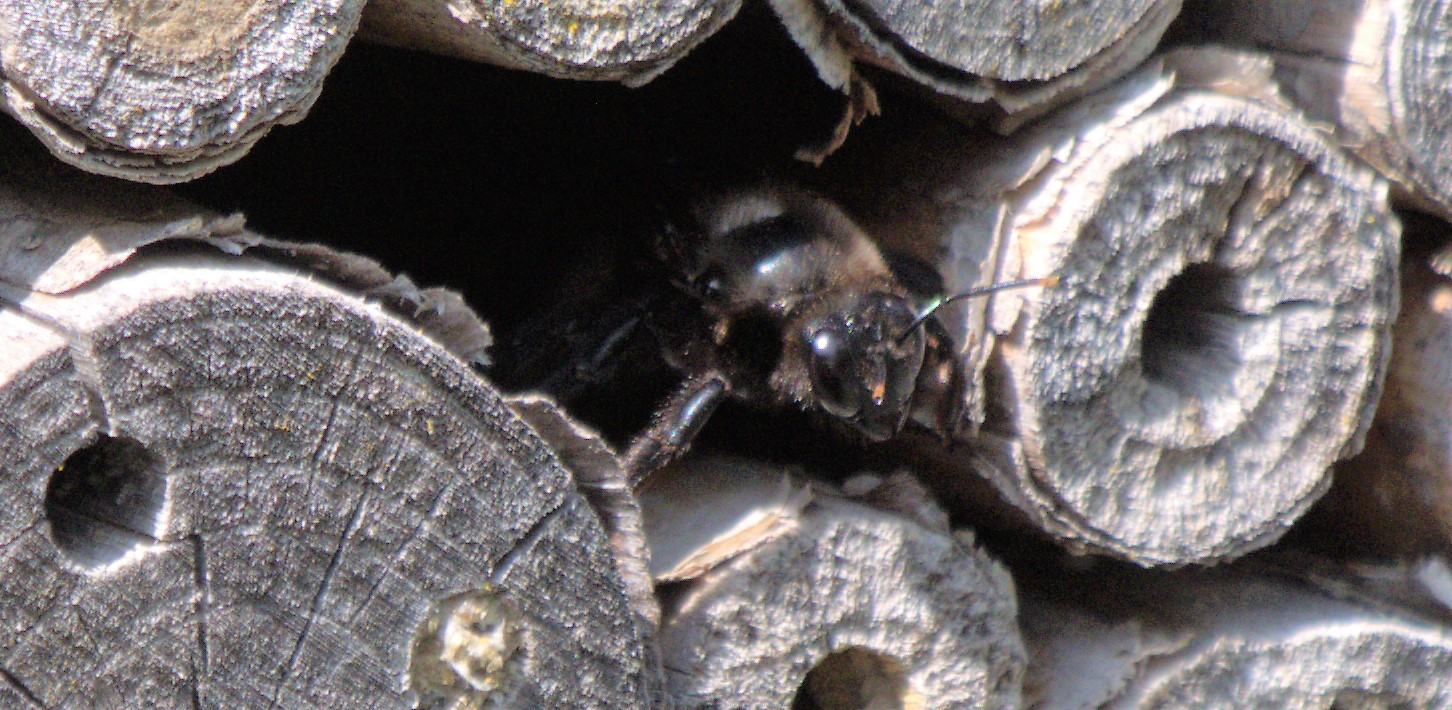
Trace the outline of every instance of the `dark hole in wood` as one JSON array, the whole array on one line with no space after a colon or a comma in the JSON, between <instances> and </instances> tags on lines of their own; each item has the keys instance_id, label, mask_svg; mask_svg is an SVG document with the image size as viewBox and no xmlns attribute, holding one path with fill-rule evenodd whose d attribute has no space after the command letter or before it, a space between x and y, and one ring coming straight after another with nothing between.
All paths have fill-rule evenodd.
<instances>
[{"instance_id":1,"label":"dark hole in wood","mask_svg":"<svg viewBox=\"0 0 1452 710\"><path fill-rule=\"evenodd\" d=\"M54 542L67 559L85 569L97 569L118 561L134 550L154 542L159 535L165 504L166 480L161 462L139 442L131 438L103 436L72 454L56 471L49 481L44 502L44 511Z\"/></svg>"},{"instance_id":2,"label":"dark hole in wood","mask_svg":"<svg viewBox=\"0 0 1452 710\"><path fill-rule=\"evenodd\" d=\"M1193 264L1171 280L1155 298L1144 323L1141 345L1141 360L1144 376L1152 382L1175 389L1186 395L1203 395L1222 389L1216 386L1230 376L1240 363L1234 339L1235 334L1250 316L1237 310L1232 303L1229 291L1236 278L1232 271L1214 264Z\"/></svg>"},{"instance_id":3,"label":"dark hole in wood","mask_svg":"<svg viewBox=\"0 0 1452 710\"><path fill-rule=\"evenodd\" d=\"M791 710L856 710L886 708L909 710L924 707L922 698L908 686L902 664L887 656L861 647L851 647L829 654L808 673L791 706Z\"/></svg>"}]
</instances>

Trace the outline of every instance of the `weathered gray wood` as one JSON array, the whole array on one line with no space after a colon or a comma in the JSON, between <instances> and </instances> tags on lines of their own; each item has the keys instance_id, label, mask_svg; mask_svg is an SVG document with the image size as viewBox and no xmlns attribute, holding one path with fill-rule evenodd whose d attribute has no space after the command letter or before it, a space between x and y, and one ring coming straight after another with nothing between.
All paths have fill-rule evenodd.
<instances>
[{"instance_id":1,"label":"weathered gray wood","mask_svg":"<svg viewBox=\"0 0 1452 710\"><path fill-rule=\"evenodd\" d=\"M1340 143L1390 176L1415 204L1452 218L1452 5L1438 0L1339 0L1335 2L1255 2L1247 0L1194 0L1186 10L1188 40L1235 44L1271 53L1280 90L1315 120L1325 122Z\"/></svg>"},{"instance_id":2,"label":"weathered gray wood","mask_svg":"<svg viewBox=\"0 0 1452 710\"><path fill-rule=\"evenodd\" d=\"M87 1L58 3L0 0L0 109L20 120L59 158L91 171L145 182L168 183L192 179L238 159L273 126L301 120L319 93L323 77L337 59L357 24L362 2L355 0L270 0L266 2L224 2L116 3Z\"/></svg>"},{"instance_id":3,"label":"weathered gray wood","mask_svg":"<svg viewBox=\"0 0 1452 710\"><path fill-rule=\"evenodd\" d=\"M1452 636L1444 629L1409 614L1327 596L1284 579L1220 572L1186 572L1176 575L1110 573L1065 575L1046 593L1031 586L1022 596L1022 624L1032 656L1025 692L1029 706L1041 709L1231 707L1318 708L1448 707L1452 702Z\"/></svg>"},{"instance_id":4,"label":"weathered gray wood","mask_svg":"<svg viewBox=\"0 0 1452 710\"><path fill-rule=\"evenodd\" d=\"M986 421L972 445L948 449L934 441L922 442L942 474L960 477L976 469L1035 524L1075 547L1118 555L1142 564L1170 564L1229 558L1272 542L1327 489L1331 462L1357 451L1378 393L1395 305L1398 228L1387 207L1385 181L1346 158L1274 100L1265 78L1219 52L1172 55L1009 141L957 137L900 153L904 162L937 151L896 188L877 193L884 205L916 193L900 209L858 210L867 228L898 245L913 241L938 247L919 254L938 262L950 293L1000 281L1056 275L1060 283L952 305L940 315L963 350L962 365L980 387L969 393L968 410Z\"/></svg>"},{"instance_id":5,"label":"weathered gray wood","mask_svg":"<svg viewBox=\"0 0 1452 710\"><path fill-rule=\"evenodd\" d=\"M889 69L936 92L978 103L993 102L1006 113L1022 115L1002 123L1007 130L1067 99L1116 79L1148 56L1180 8L1181 0L1134 0L1130 2L1033 2L986 0L870 0L861 3L838 0L771 0L772 5L827 84L845 91L855 74L854 61Z\"/></svg>"},{"instance_id":6,"label":"weathered gray wood","mask_svg":"<svg viewBox=\"0 0 1452 710\"><path fill-rule=\"evenodd\" d=\"M572 476L576 486L595 511L608 535L620 574L626 586L633 607L652 635L660 620L660 610L649 571L650 557L646 541L641 506L634 494L618 455L599 435L571 418L553 401L538 395L519 395L506 398L510 409L542 437Z\"/></svg>"},{"instance_id":7,"label":"weathered gray wood","mask_svg":"<svg viewBox=\"0 0 1452 710\"><path fill-rule=\"evenodd\" d=\"M789 707L795 697L811 697L819 707L1017 707L1024 657L1016 626L1013 584L1006 571L968 540L925 528L912 521L836 497L823 496L809 504L789 531L761 543L688 584L667 610L660 638L668 694L684 707ZM705 474L723 476L721 467L711 467Z\"/></svg>"},{"instance_id":8,"label":"weathered gray wood","mask_svg":"<svg viewBox=\"0 0 1452 710\"><path fill-rule=\"evenodd\" d=\"M0 270L0 577L0 691L50 707L413 707L496 701L515 707L644 707L654 703L655 673L600 524L552 453L467 366L418 326L309 272L218 252L139 251L121 263L89 254L97 243L38 211L3 214L0 255L54 238L74 244L55 264L81 264L79 285L48 294L27 286L25 275L56 273L48 269ZM52 182L56 191L83 196L107 181L83 177ZM0 195L14 178L0 174Z\"/></svg>"},{"instance_id":9,"label":"weathered gray wood","mask_svg":"<svg viewBox=\"0 0 1452 710\"><path fill-rule=\"evenodd\" d=\"M737 14L741 0L611 0L583 3L564 3L539 0L492 2L485 0L371 0L364 11L360 33L370 40L531 71L560 78L621 81L630 85L641 85L663 72Z\"/></svg>"},{"instance_id":10,"label":"weathered gray wood","mask_svg":"<svg viewBox=\"0 0 1452 710\"><path fill-rule=\"evenodd\" d=\"M1423 218L1408 220L1408 249L1402 262L1401 309L1393 330L1392 355L1385 387L1363 453L1337 466L1335 485L1317 509L1313 521L1329 528L1337 539L1379 556L1410 559L1426 554L1452 554L1452 358L1452 278L1435 270L1433 247L1452 235L1445 223Z\"/></svg>"}]
</instances>

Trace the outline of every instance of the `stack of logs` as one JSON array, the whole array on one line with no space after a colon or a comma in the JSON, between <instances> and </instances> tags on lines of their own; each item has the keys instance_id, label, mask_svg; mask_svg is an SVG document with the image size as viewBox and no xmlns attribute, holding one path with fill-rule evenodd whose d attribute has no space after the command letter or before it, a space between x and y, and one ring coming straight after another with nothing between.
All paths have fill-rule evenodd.
<instances>
[{"instance_id":1,"label":"stack of logs","mask_svg":"<svg viewBox=\"0 0 1452 710\"><path fill-rule=\"evenodd\" d=\"M1452 707L1452 251L1452 7L1428 0L769 1L769 9L840 103L840 119L795 156L821 166L813 179L885 245L937 265L948 291L1055 273L1056 285L957 303L941 314L969 383L961 441L905 434L889 447L898 468L833 478L736 454L692 455L631 491L612 446L545 397L501 393L488 380L490 330L455 292L419 287L367 257L274 239L151 185L186 182L239 160L276 125L302 121L353 36L567 79L649 83L745 10L739 0L614 0L588 3L389 0L133 3L0 1L0 107L16 121L0 132L0 700L8 707L1101 707ZM1355 540L1358 559L1279 541L1300 519L1301 537ZM874 117L888 91L916 102L917 114ZM1052 544L986 545L969 526Z\"/></svg>"}]
</instances>

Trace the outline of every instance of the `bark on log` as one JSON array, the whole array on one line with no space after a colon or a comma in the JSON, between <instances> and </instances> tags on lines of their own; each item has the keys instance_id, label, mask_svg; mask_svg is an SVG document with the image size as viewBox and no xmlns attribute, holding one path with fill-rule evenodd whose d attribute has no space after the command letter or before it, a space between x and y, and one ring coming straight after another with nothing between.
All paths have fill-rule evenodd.
<instances>
[{"instance_id":1,"label":"bark on log","mask_svg":"<svg viewBox=\"0 0 1452 710\"><path fill-rule=\"evenodd\" d=\"M827 84L845 90L852 82L855 60L881 67L939 93L977 103L994 102L1003 112L1020 115L999 124L1006 131L1047 110L1049 106L1104 85L1131 70L1150 54L1180 8L1181 0L1145 0L1075 3L1043 2L869 0L861 3L838 0L771 0L773 7Z\"/></svg>"},{"instance_id":2,"label":"bark on log","mask_svg":"<svg viewBox=\"0 0 1452 710\"><path fill-rule=\"evenodd\" d=\"M1021 617L1032 657L1024 694L1030 707L1052 710L1079 708L1272 707L1421 707L1452 707L1452 634L1413 615L1334 598L1285 580L1219 572L1193 572L1175 576L1135 574L1083 575L1060 580L1058 594L1024 593Z\"/></svg>"},{"instance_id":3,"label":"bark on log","mask_svg":"<svg viewBox=\"0 0 1452 710\"><path fill-rule=\"evenodd\" d=\"M1182 15L1187 19L1184 36L1191 41L1227 43L1271 52L1280 89L1313 119L1331 125L1337 141L1394 179L1416 205L1452 218L1452 26L1452 5L1436 0L1355 0L1297 3L1232 0L1194 0Z\"/></svg>"},{"instance_id":4,"label":"bark on log","mask_svg":"<svg viewBox=\"0 0 1452 710\"><path fill-rule=\"evenodd\" d=\"M1016 625L1013 585L1005 570L967 540L923 527L915 522L836 497L820 497L807 506L789 531L761 543L688 584L668 606L660 638L668 695L684 707L790 707L795 699L806 707L1017 707L1024 659ZM727 486L732 467L711 465L704 472ZM738 467L763 465L732 460Z\"/></svg>"},{"instance_id":5,"label":"bark on log","mask_svg":"<svg viewBox=\"0 0 1452 710\"><path fill-rule=\"evenodd\" d=\"M1363 452L1337 467L1335 484L1311 520L1328 535L1359 552L1409 560L1425 554L1452 554L1452 358L1452 280L1444 267L1441 274L1434 267L1434 245L1444 244L1452 232L1445 224L1424 217L1408 219L1407 251L1402 263L1401 310L1393 330L1392 354L1385 388Z\"/></svg>"},{"instance_id":6,"label":"bark on log","mask_svg":"<svg viewBox=\"0 0 1452 710\"><path fill-rule=\"evenodd\" d=\"M500 3L481 0L371 0L365 10L360 31L366 39L534 72L560 78L620 81L636 87L659 75L730 20L740 8L740 0L610 0L606 2L567 3L533 0Z\"/></svg>"},{"instance_id":7,"label":"bark on log","mask_svg":"<svg viewBox=\"0 0 1452 710\"><path fill-rule=\"evenodd\" d=\"M234 2L113 3L107 2L37 3L28 0L0 0L0 73L4 79L0 108L22 122L60 159L90 171L149 183L172 183L192 179L239 159L274 126L300 121L318 95L322 81L355 29L362 4L359 0L272 0L260 3Z\"/></svg>"},{"instance_id":8,"label":"bark on log","mask_svg":"<svg viewBox=\"0 0 1452 710\"><path fill-rule=\"evenodd\" d=\"M924 193L895 217L880 210L864 221L895 243L931 244L950 293L1000 281L1058 275L1057 286L1008 292L952 306L941 316L963 351L962 366L982 388L970 393L968 411L987 419L972 451L948 451L929 440L921 448L956 475L975 467L1036 524L1069 544L1150 565L1226 559L1270 543L1327 489L1331 462L1358 450L1379 390L1395 299L1398 229L1386 206L1384 181L1341 155L1279 105L1263 80L1232 55L1183 51L1060 113L1044 125L1009 142L955 139L963 149L878 197L888 204L904 193ZM929 149L901 152L909 161Z\"/></svg>"},{"instance_id":9,"label":"bark on log","mask_svg":"<svg viewBox=\"0 0 1452 710\"><path fill-rule=\"evenodd\" d=\"M550 451L467 366L417 326L308 272L212 251L154 249L117 257L175 227L175 221L136 219L156 193L87 176L49 174L7 159L0 177L0 267L31 250L51 253L49 267L0 268L0 496L0 568L1 693L13 703L43 706L440 707L499 701L515 706L648 707L656 682L600 525ZM109 213L99 196L130 205L109 231L78 228ZM49 201L24 199L45 185L56 192Z\"/></svg>"}]
</instances>

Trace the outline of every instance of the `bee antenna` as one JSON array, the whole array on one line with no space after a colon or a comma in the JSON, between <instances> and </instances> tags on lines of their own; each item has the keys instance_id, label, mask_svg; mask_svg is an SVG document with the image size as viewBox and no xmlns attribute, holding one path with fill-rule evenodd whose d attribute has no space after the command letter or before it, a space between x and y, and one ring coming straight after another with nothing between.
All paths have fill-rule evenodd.
<instances>
[{"instance_id":1,"label":"bee antenna","mask_svg":"<svg viewBox=\"0 0 1452 710\"><path fill-rule=\"evenodd\" d=\"M974 288L964 292L936 300L917 316L896 340L900 345L916 329L921 326L942 307L953 302L982 296L1005 290L1038 286L1045 287L1056 286L1059 282L1059 277L1052 274L1044 277L1004 282Z\"/></svg>"}]
</instances>

